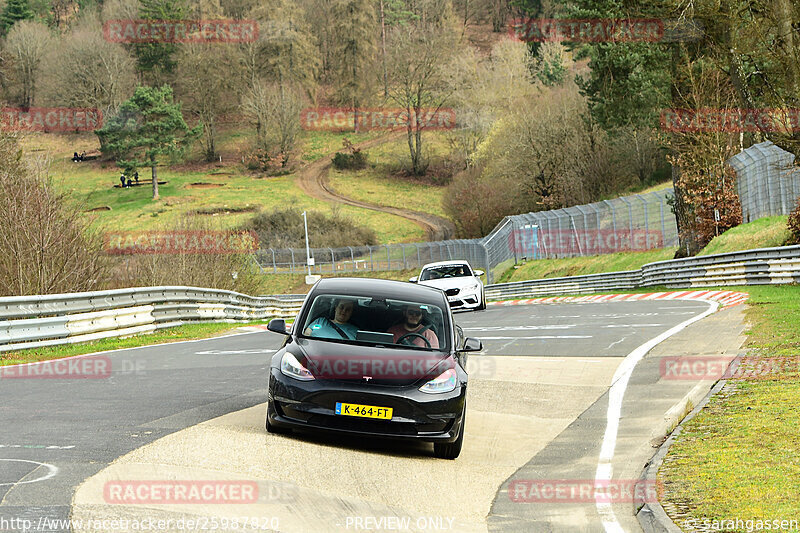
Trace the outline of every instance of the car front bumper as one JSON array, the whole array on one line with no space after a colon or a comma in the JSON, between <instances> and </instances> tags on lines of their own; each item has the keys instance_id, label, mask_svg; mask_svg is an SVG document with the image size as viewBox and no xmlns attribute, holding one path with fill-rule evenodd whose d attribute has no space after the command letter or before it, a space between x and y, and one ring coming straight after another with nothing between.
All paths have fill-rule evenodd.
<instances>
[{"instance_id":1,"label":"car front bumper","mask_svg":"<svg viewBox=\"0 0 800 533\"><path fill-rule=\"evenodd\" d=\"M272 426L365 435L395 439L404 439L437 442L452 442L457 439L463 420L466 397L466 385L459 385L451 393L435 394L424 393L418 390L419 384L401 387L325 380L301 381L284 376L278 369L273 367L270 373L268 408L267 415ZM383 420L337 415L334 407L339 402L393 408L392 420Z\"/></svg>"}]
</instances>

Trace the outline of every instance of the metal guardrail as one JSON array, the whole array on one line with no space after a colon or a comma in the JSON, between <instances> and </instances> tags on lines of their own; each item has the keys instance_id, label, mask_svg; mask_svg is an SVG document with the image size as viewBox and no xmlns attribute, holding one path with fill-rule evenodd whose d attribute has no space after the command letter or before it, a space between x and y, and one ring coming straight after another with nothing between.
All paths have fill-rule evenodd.
<instances>
[{"instance_id":1,"label":"metal guardrail","mask_svg":"<svg viewBox=\"0 0 800 533\"><path fill-rule=\"evenodd\" d=\"M189 287L170 286L166 287L138 288L66 294L0 298L0 352L22 349L89 341L104 338L144 333L191 322L260 320L273 317L292 318L298 313L305 295L290 295L282 297L254 297L230 291Z\"/></svg>"},{"instance_id":2,"label":"metal guardrail","mask_svg":"<svg viewBox=\"0 0 800 533\"><path fill-rule=\"evenodd\" d=\"M493 300L565 294L580 294L658 286L670 288L698 288L731 285L750 285L800 283L800 246L781 247L758 249L705 256L655 262L644 265L640 270L535 280L489 285L485 289L487 299Z\"/></svg>"},{"instance_id":3,"label":"metal guardrail","mask_svg":"<svg viewBox=\"0 0 800 533\"><path fill-rule=\"evenodd\" d=\"M191 287L169 286L64 294L0 298L0 352L144 333L191 322L259 320L274 317L293 318L298 312L306 295L290 295L255 297L229 291ZM487 299L491 300L565 294L581 294L632 289L641 287L664 286L671 288L693 288L730 285L784 284L800 282L800 246L787 246L649 263L638 270L526 281L489 285L485 288Z\"/></svg>"}]
</instances>

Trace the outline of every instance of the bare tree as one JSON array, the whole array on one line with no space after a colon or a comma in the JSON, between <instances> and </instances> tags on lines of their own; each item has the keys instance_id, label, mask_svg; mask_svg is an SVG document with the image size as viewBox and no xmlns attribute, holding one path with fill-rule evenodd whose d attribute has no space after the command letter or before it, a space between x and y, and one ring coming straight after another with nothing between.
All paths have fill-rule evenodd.
<instances>
[{"instance_id":1,"label":"bare tree","mask_svg":"<svg viewBox=\"0 0 800 533\"><path fill-rule=\"evenodd\" d=\"M242 110L256 126L258 147L267 153L277 150L281 157L281 166L286 168L300 129L299 117L303 106L303 102L296 91L284 85L259 81L253 86L245 97L242 106Z\"/></svg>"},{"instance_id":2,"label":"bare tree","mask_svg":"<svg viewBox=\"0 0 800 533\"><path fill-rule=\"evenodd\" d=\"M388 65L390 83L389 98L404 110L408 118L406 127L407 139L411 160L412 172L416 175L422 175L428 166L423 157L423 145L422 132L427 126L425 118L426 112L439 112L446 102L450 91L445 80L443 65L447 62L454 48L453 34L434 24L424 24L420 23L395 27L392 32L391 47Z\"/></svg>"},{"instance_id":3,"label":"bare tree","mask_svg":"<svg viewBox=\"0 0 800 533\"><path fill-rule=\"evenodd\" d=\"M57 192L49 178L47 161L40 160L29 166L22 157L17 138L6 132L0 132L0 213L4 214L0 230L0 295L26 295L95 290L105 282L107 263L102 251L103 240L99 232L89 228L79 206L71 205L66 195Z\"/></svg>"},{"instance_id":4,"label":"bare tree","mask_svg":"<svg viewBox=\"0 0 800 533\"><path fill-rule=\"evenodd\" d=\"M180 52L178 63L178 80L176 90L179 99L185 105L185 109L203 124L202 144L206 161L213 161L217 156L216 146L217 128L217 121L220 116L235 109L239 102L239 93L240 87L237 83L239 65L229 59L233 54L233 46L216 43L208 44L187 43Z\"/></svg>"},{"instance_id":5,"label":"bare tree","mask_svg":"<svg viewBox=\"0 0 800 533\"><path fill-rule=\"evenodd\" d=\"M19 86L19 102L23 107L27 108L33 105L36 89L36 80L40 65L53 40L50 30L43 24L31 21L19 21L10 29L6 42L6 49L13 62L12 75Z\"/></svg>"},{"instance_id":6,"label":"bare tree","mask_svg":"<svg viewBox=\"0 0 800 533\"><path fill-rule=\"evenodd\" d=\"M132 93L136 85L135 62L121 44L109 42L103 38L99 21L94 17L87 17L79 22L71 34L59 38L57 46L52 46L43 60L37 84L41 87L41 92L44 100L55 105L97 108L103 111L105 116L113 115L119 107Z\"/></svg>"}]
</instances>

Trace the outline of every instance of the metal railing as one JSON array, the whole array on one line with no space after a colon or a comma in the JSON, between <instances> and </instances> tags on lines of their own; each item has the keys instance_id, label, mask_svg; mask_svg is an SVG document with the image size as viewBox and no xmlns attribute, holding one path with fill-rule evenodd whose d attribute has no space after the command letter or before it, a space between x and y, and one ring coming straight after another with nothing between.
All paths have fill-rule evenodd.
<instances>
[{"instance_id":1,"label":"metal railing","mask_svg":"<svg viewBox=\"0 0 800 533\"><path fill-rule=\"evenodd\" d=\"M487 299L492 300L566 294L579 294L661 286L669 288L696 288L732 285L752 285L796 283L800 281L800 246L789 246L742 251L690 258L662 261L646 264L639 270L506 283L486 286Z\"/></svg>"},{"instance_id":2,"label":"metal railing","mask_svg":"<svg viewBox=\"0 0 800 533\"><path fill-rule=\"evenodd\" d=\"M274 317L292 318L296 315L305 296L283 297L254 297L230 291L189 287L171 286L167 287L137 288L80 293L0 298L0 352L22 349L89 341L104 338L145 333L190 322L259 320Z\"/></svg>"}]
</instances>

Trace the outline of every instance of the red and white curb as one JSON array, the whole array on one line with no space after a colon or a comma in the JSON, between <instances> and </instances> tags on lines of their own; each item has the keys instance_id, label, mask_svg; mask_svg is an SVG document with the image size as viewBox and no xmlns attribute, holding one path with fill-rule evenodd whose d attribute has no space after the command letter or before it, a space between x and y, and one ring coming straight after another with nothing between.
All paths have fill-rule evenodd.
<instances>
[{"instance_id":1,"label":"red and white curb","mask_svg":"<svg viewBox=\"0 0 800 533\"><path fill-rule=\"evenodd\" d=\"M599 303L625 301L660 300L690 300L713 301L720 303L722 307L730 307L742 304L750 297L747 293L732 291L695 291L680 291L645 293L596 295L586 296L565 296L510 300L488 302L488 305L495 306L521 305L555 303Z\"/></svg>"}]
</instances>

